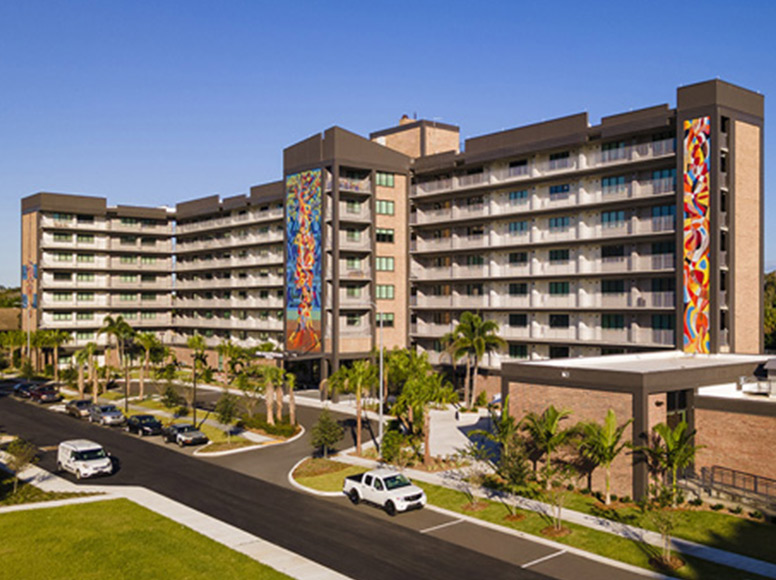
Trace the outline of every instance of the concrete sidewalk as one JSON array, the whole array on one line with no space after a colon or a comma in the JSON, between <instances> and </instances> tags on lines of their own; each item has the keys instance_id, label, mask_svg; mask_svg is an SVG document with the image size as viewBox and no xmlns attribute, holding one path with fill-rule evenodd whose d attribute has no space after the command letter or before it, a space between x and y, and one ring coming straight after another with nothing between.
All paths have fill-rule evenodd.
<instances>
[{"instance_id":1,"label":"concrete sidewalk","mask_svg":"<svg viewBox=\"0 0 776 580\"><path fill-rule=\"evenodd\" d=\"M488 499L498 499L520 508L551 516L552 505L514 495L495 492L471 485L465 481L467 475L466 471L460 470L433 473L405 468L404 472L412 479L466 492L478 497ZM776 565L764 561L682 539L671 538L672 547L680 553L769 578L776 578ZM662 539L658 533L568 509L563 509L563 520L603 532L610 533L626 539L637 541L662 548ZM377 467L380 462L350 455L352 449L336 455L333 459L346 463L371 468Z\"/></svg>"},{"instance_id":2,"label":"concrete sidewalk","mask_svg":"<svg viewBox=\"0 0 776 580\"><path fill-rule=\"evenodd\" d=\"M132 486L75 485L68 481L32 465L21 474L21 479L45 491L95 493L99 495L0 508L0 513L33 509L40 509L119 498L124 498L189 528L227 547L299 580L349 580L344 575L285 549L145 488ZM4 453L0 452L0 460L4 459Z\"/></svg>"}]
</instances>

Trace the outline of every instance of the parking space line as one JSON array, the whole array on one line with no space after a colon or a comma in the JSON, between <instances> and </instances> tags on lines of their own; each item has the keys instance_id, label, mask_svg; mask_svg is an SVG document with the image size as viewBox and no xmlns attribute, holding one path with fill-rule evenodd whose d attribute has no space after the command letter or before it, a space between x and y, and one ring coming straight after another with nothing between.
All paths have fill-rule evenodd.
<instances>
[{"instance_id":1,"label":"parking space line","mask_svg":"<svg viewBox=\"0 0 776 580\"><path fill-rule=\"evenodd\" d=\"M530 567L561 555L566 553L566 550L559 550L559 551L540 558L536 559L521 566L524 569Z\"/></svg>"},{"instance_id":2,"label":"parking space line","mask_svg":"<svg viewBox=\"0 0 776 580\"><path fill-rule=\"evenodd\" d=\"M463 522L465 520L458 519L434 526L419 531L424 534L430 532L443 528L456 524Z\"/></svg>"}]
</instances>

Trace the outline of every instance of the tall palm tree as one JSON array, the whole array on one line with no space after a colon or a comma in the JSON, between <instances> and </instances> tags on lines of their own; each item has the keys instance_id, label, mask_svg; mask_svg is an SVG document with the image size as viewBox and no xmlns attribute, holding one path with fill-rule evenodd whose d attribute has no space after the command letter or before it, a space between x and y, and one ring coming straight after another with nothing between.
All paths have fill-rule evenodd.
<instances>
[{"instance_id":1,"label":"tall palm tree","mask_svg":"<svg viewBox=\"0 0 776 580\"><path fill-rule=\"evenodd\" d=\"M162 344L158 337L153 332L144 332L138 334L136 337L136 341L144 351L144 361L140 368L139 387L139 396L141 400L144 398L144 389L145 377L150 368L151 354L153 350L161 348Z\"/></svg>"},{"instance_id":2,"label":"tall palm tree","mask_svg":"<svg viewBox=\"0 0 776 580\"><path fill-rule=\"evenodd\" d=\"M192 403L193 421L196 427L197 420L196 415L197 376L198 371L203 372L207 369L206 343L204 338L200 334L195 334L187 339L187 347L191 350L192 360Z\"/></svg>"},{"instance_id":3,"label":"tall palm tree","mask_svg":"<svg viewBox=\"0 0 776 580\"><path fill-rule=\"evenodd\" d=\"M454 353L466 353L468 357L467 365L471 364L473 368L473 374L471 387L467 384L464 389L464 405L469 407L476 388L476 384L479 373L479 368L483 358L488 354L496 352L505 346L506 342L496 334L499 327L495 321L482 319L478 314L467 311L462 313L460 321L453 332L454 340L450 347Z\"/></svg>"},{"instance_id":4,"label":"tall palm tree","mask_svg":"<svg viewBox=\"0 0 776 580\"><path fill-rule=\"evenodd\" d=\"M705 446L698 446L693 443L696 430L690 430L687 422L683 420L672 429L666 423L660 423L653 428L659 438L654 446L643 446L634 448L646 454L648 458L664 472L671 472L671 496L672 504L676 506L677 496L677 487L678 471L687 467L694 461L697 451Z\"/></svg>"},{"instance_id":5,"label":"tall palm tree","mask_svg":"<svg viewBox=\"0 0 776 580\"><path fill-rule=\"evenodd\" d=\"M89 377L92 387L92 396L94 404L97 404L98 388L98 374L95 359L98 348L96 343L90 341L82 349L87 353L89 370Z\"/></svg>"},{"instance_id":6,"label":"tall palm tree","mask_svg":"<svg viewBox=\"0 0 776 580\"><path fill-rule=\"evenodd\" d=\"M30 345L34 353L34 362L33 367L36 372L40 372L42 360L42 351L49 346L49 336L47 330L39 329L32 332L30 339ZM30 352L27 356L31 356Z\"/></svg>"},{"instance_id":7,"label":"tall palm tree","mask_svg":"<svg viewBox=\"0 0 776 580\"><path fill-rule=\"evenodd\" d=\"M53 349L54 367L54 378L55 382L59 382L59 348L64 344L71 340L72 336L70 333L64 330L52 330L48 332L48 337L47 344Z\"/></svg>"},{"instance_id":8,"label":"tall palm tree","mask_svg":"<svg viewBox=\"0 0 776 580\"><path fill-rule=\"evenodd\" d=\"M26 343L26 335L24 331L20 330L10 330L2 333L2 347L8 350L9 358L9 366L14 367L15 352L21 348L22 350Z\"/></svg>"},{"instance_id":9,"label":"tall palm tree","mask_svg":"<svg viewBox=\"0 0 776 580\"><path fill-rule=\"evenodd\" d=\"M610 487L611 465L614 460L628 443L622 440L625 430L634 419L627 420L623 425L617 426L616 416L613 410L609 408L603 425L593 422L586 423L581 426L582 438L580 445L580 450L583 456L597 466L603 466L605 474L605 504L610 506L611 500Z\"/></svg>"},{"instance_id":10,"label":"tall palm tree","mask_svg":"<svg viewBox=\"0 0 776 580\"><path fill-rule=\"evenodd\" d=\"M264 389L266 409L267 421L269 425L273 425L282 420L282 408L283 402L282 400L283 369L273 365L259 365L261 379Z\"/></svg>"},{"instance_id":11,"label":"tall palm tree","mask_svg":"<svg viewBox=\"0 0 776 580\"><path fill-rule=\"evenodd\" d=\"M134 330L128 322L120 314L115 318L107 315L103 320L103 326L99 329L98 334L107 334L109 338L108 345L110 344L110 337L113 336L116 340L119 358L119 365L124 369L124 391L125 413L128 413L129 383L129 358L127 355L127 350L135 334ZM108 350L106 347L106 363L107 365Z\"/></svg>"},{"instance_id":12,"label":"tall palm tree","mask_svg":"<svg viewBox=\"0 0 776 580\"><path fill-rule=\"evenodd\" d=\"M471 369L471 361L468 350L463 345L461 341L458 341L459 336L454 331L446 333L442 338L441 342L444 346L444 354L449 355L453 369L453 376L457 376L457 366L459 361L463 358L465 359L466 369L465 377L464 381L465 401L466 406L468 407L467 387L470 383Z\"/></svg>"},{"instance_id":13,"label":"tall palm tree","mask_svg":"<svg viewBox=\"0 0 776 580\"><path fill-rule=\"evenodd\" d=\"M78 369L78 379L79 399L83 399L85 391L85 376L84 368L89 359L89 353L85 348L75 351L74 356Z\"/></svg>"},{"instance_id":14,"label":"tall palm tree","mask_svg":"<svg viewBox=\"0 0 776 580\"><path fill-rule=\"evenodd\" d=\"M285 378L286 388L288 389L289 397L289 421L292 426L296 424L296 416L295 397L294 390L296 386L296 375L287 371L285 373Z\"/></svg>"},{"instance_id":15,"label":"tall palm tree","mask_svg":"<svg viewBox=\"0 0 776 580\"><path fill-rule=\"evenodd\" d=\"M541 456L545 456L545 481L547 490L550 489L550 476L552 465L552 454L569 441L574 434L574 430L569 428L565 429L561 428L561 422L570 416L571 410L558 410L552 404L541 413L541 415L532 412L526 415L521 422L521 430L527 433L533 445Z\"/></svg>"},{"instance_id":16,"label":"tall palm tree","mask_svg":"<svg viewBox=\"0 0 776 580\"><path fill-rule=\"evenodd\" d=\"M377 376L375 367L369 360L357 360L346 372L345 392L354 392L356 399L356 451L359 456L362 450L362 398L365 390L371 390L374 386L377 380Z\"/></svg>"},{"instance_id":17,"label":"tall palm tree","mask_svg":"<svg viewBox=\"0 0 776 580\"><path fill-rule=\"evenodd\" d=\"M215 349L225 362L227 382L231 383L239 372L239 367L243 365L246 353L245 349L234 343L230 340L220 342Z\"/></svg>"}]
</instances>

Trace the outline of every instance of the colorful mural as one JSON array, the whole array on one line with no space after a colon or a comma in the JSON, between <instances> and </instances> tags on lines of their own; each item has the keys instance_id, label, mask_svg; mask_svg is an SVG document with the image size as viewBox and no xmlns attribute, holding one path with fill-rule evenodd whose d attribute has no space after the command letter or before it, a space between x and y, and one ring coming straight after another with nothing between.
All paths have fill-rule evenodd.
<instances>
[{"instance_id":1,"label":"colorful mural","mask_svg":"<svg viewBox=\"0 0 776 580\"><path fill-rule=\"evenodd\" d=\"M287 245L286 268L286 351L301 353L321 352L322 223L322 203L321 170L312 170L291 175L286 178L286 241Z\"/></svg>"},{"instance_id":2,"label":"colorful mural","mask_svg":"<svg viewBox=\"0 0 776 580\"><path fill-rule=\"evenodd\" d=\"M684 193L683 197L684 209L684 251L684 335L683 339L684 351L690 353L710 353L710 264L709 260L710 242L709 202L710 198L710 116L684 121Z\"/></svg>"}]
</instances>

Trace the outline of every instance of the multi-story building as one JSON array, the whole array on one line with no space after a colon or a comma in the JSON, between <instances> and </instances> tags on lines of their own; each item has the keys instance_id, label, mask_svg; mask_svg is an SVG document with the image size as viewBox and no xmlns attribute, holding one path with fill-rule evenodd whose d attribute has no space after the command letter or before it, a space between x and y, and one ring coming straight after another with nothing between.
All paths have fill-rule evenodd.
<instances>
[{"instance_id":1,"label":"multi-story building","mask_svg":"<svg viewBox=\"0 0 776 580\"><path fill-rule=\"evenodd\" d=\"M324 377L344 360L367 356L382 341L385 347L415 345L441 364L441 339L468 309L497 322L509 348L482 361L490 373L504 361L654 350L756 353L762 350L763 197L762 158L763 97L718 80L679 88L676 108L663 105L606 117L594 126L581 114L465 140L462 151L457 126L404 117L398 126L373 133L369 140L335 127L284 150L284 181L251 188L250 194L221 199L216 195L176 205L175 319L171 320L172 214L163 209L107 208L103 199L39 194L23 200L23 263L40 266L40 275L25 285L41 297L36 325L67 327L86 336L108 312L126 313L147 326L176 332L178 342L197 331L214 343L227 338L251 346L271 339L315 377ZM91 292L93 304L78 298Z\"/></svg>"},{"instance_id":2,"label":"multi-story building","mask_svg":"<svg viewBox=\"0 0 776 580\"><path fill-rule=\"evenodd\" d=\"M97 334L105 316L122 316L137 329L158 332L168 339L172 325L172 249L173 222L171 212L163 208L145 208L125 206L108 207L104 198L46 193L38 193L22 200L22 269L24 310L22 320L23 329L61 329L71 332L74 338L66 346L71 351L91 341L104 347L108 336Z\"/></svg>"},{"instance_id":3,"label":"multi-story building","mask_svg":"<svg viewBox=\"0 0 776 580\"><path fill-rule=\"evenodd\" d=\"M663 105L603 118L599 125L590 125L586 113L466 140L463 153L450 144L450 151L414 158L410 218L411 341L440 363L441 337L455 327L461 312L468 310L498 322L509 349L485 359L484 366L495 370L505 360L583 356L646 350L682 349L692 352L760 352L762 348L762 145L763 97L718 80L678 89L676 109ZM406 131L417 130L413 124L371 134L372 138L409 153L418 139L398 139Z\"/></svg>"},{"instance_id":4,"label":"multi-story building","mask_svg":"<svg viewBox=\"0 0 776 580\"><path fill-rule=\"evenodd\" d=\"M266 342L282 343L283 323L283 189L281 181L251 188L250 195L238 195L220 200L218 195L177 204L176 211L175 319L176 343L184 344L187 338L196 333L203 335L211 347L226 339L243 346L257 346Z\"/></svg>"}]
</instances>

